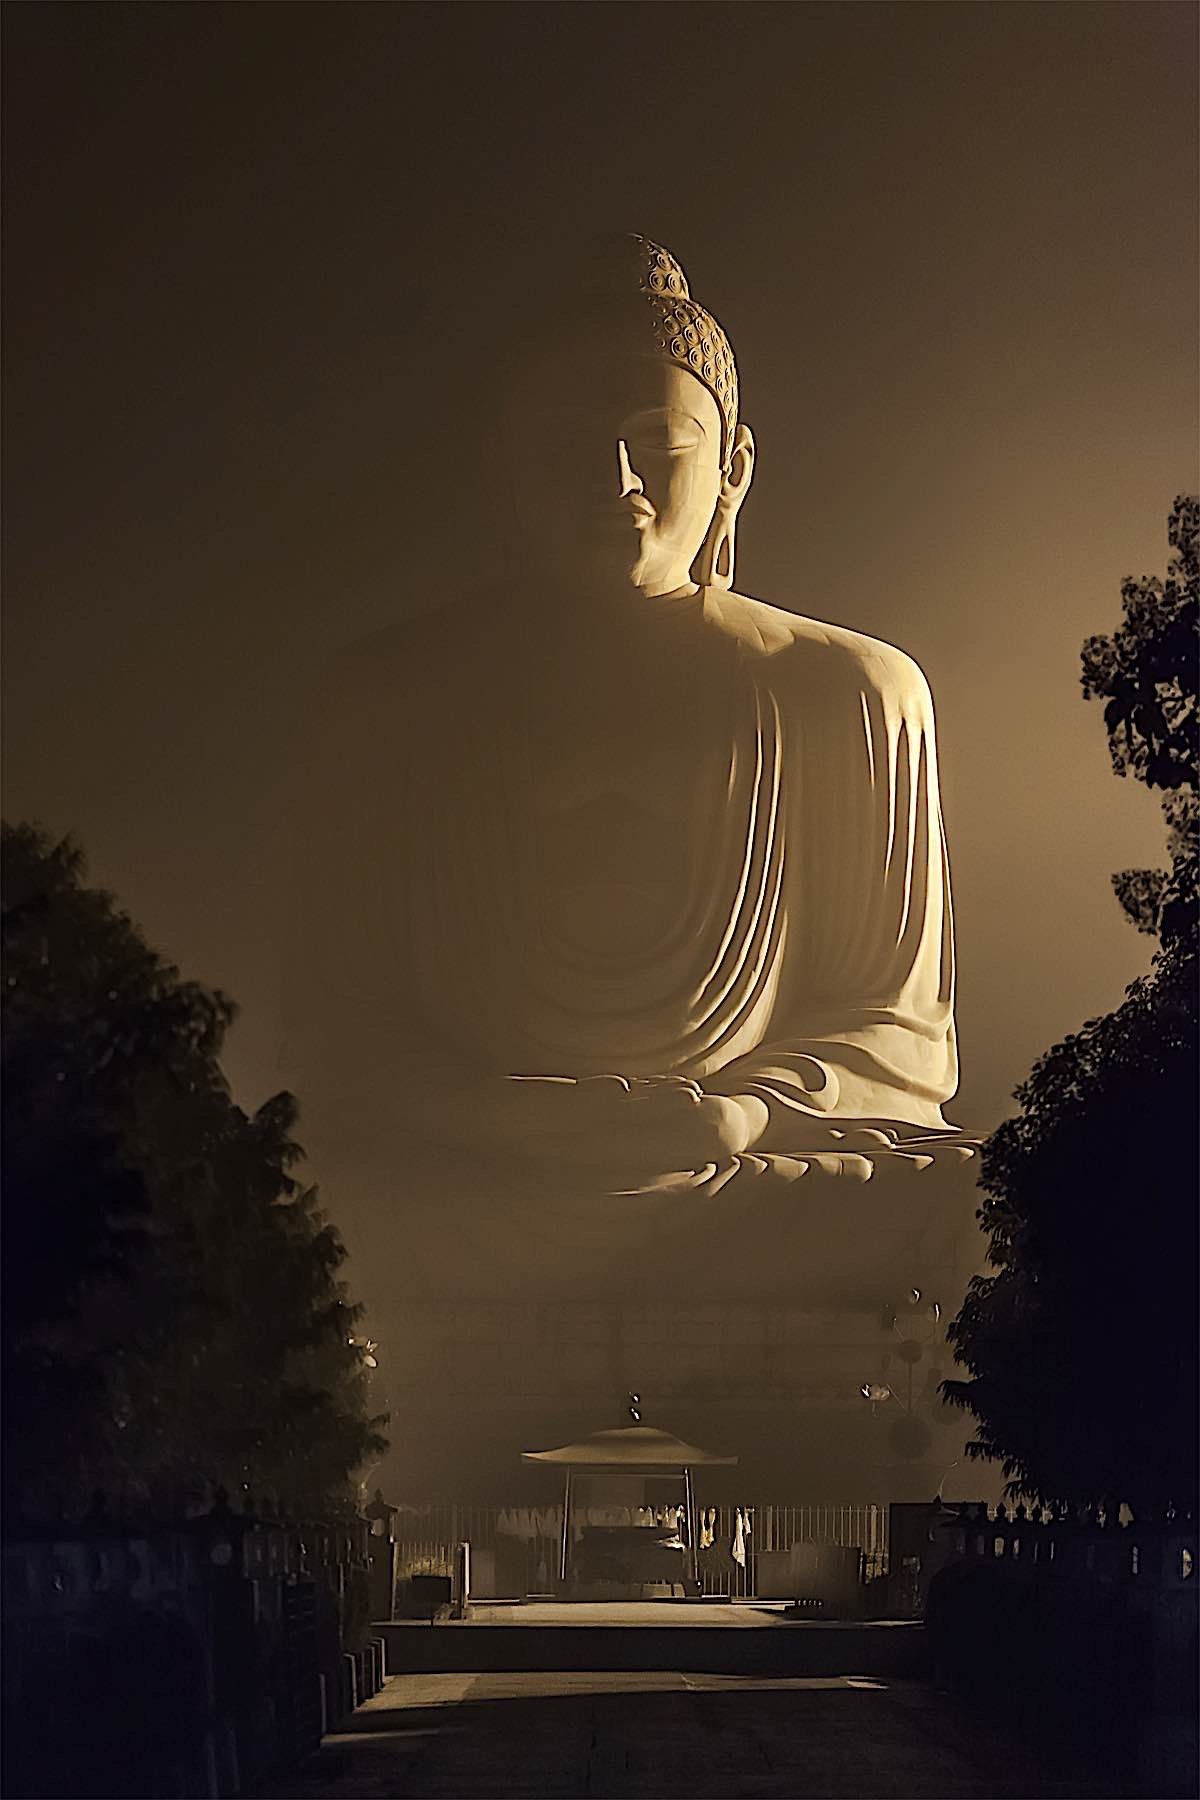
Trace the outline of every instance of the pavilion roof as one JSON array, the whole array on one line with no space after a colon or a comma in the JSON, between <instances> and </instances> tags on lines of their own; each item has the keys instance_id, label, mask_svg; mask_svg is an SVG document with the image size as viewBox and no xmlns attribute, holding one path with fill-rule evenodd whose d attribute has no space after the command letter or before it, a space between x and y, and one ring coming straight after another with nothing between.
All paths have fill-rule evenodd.
<instances>
[{"instance_id":1,"label":"pavilion roof","mask_svg":"<svg viewBox=\"0 0 1200 1800\"><path fill-rule=\"evenodd\" d=\"M737 1464L738 1457L717 1455L653 1427L639 1425L598 1431L578 1441L554 1449L522 1452L523 1460L562 1466L589 1468L660 1470L690 1467Z\"/></svg>"}]
</instances>

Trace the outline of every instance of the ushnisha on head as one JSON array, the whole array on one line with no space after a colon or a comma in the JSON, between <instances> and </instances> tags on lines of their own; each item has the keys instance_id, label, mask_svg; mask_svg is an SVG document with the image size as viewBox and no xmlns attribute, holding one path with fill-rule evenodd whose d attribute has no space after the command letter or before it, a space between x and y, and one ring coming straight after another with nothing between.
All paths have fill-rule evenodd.
<instances>
[{"instance_id":1,"label":"ushnisha on head","mask_svg":"<svg viewBox=\"0 0 1200 1800\"><path fill-rule=\"evenodd\" d=\"M721 460L724 467L732 454L738 416L738 376L732 348L722 327L710 312L691 297L687 278L680 264L666 249L641 235L632 234L624 241L628 246L639 296L645 301L644 313L654 354L678 365L704 384L716 400L722 420Z\"/></svg>"},{"instance_id":2,"label":"ushnisha on head","mask_svg":"<svg viewBox=\"0 0 1200 1800\"><path fill-rule=\"evenodd\" d=\"M639 235L597 247L570 281L557 286L513 389L506 434L514 499L525 546L546 574L558 579L629 583L647 596L666 596L700 587L732 585L735 521L751 481L754 459L753 437L738 419L738 376L731 346L721 325L691 295L684 271L666 249Z\"/></svg>"}]
</instances>

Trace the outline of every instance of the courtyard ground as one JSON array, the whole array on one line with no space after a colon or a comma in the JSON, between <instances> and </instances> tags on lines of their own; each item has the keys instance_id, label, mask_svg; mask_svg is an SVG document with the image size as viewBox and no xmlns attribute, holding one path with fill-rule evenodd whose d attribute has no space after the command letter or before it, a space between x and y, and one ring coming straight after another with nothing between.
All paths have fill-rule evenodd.
<instances>
[{"instance_id":1,"label":"courtyard ground","mask_svg":"<svg viewBox=\"0 0 1200 1800\"><path fill-rule=\"evenodd\" d=\"M854 1675L760 1677L688 1672L559 1670L408 1674L392 1677L302 1773L268 1791L277 1800L380 1800L397 1795L422 1800L612 1797L616 1800L726 1800L742 1796L763 1800L888 1800L893 1797L957 1800L1048 1800L1098 1791L1048 1780L1018 1741L987 1729L921 1681Z\"/></svg>"}]
</instances>

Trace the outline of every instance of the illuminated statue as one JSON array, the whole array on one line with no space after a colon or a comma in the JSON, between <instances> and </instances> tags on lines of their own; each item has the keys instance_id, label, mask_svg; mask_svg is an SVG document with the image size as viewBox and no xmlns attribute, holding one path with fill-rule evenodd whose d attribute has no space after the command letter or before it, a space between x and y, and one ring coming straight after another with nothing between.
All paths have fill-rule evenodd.
<instances>
[{"instance_id":1,"label":"illuminated statue","mask_svg":"<svg viewBox=\"0 0 1200 1800\"><path fill-rule=\"evenodd\" d=\"M739 415L734 357L720 325L691 298L680 266L661 248L636 237L587 288L552 307L534 353L519 365L497 455L515 514L507 575L484 598L449 604L346 653L309 728L314 755L290 1011L295 1084L305 1101L320 1089L333 1136L378 1148L380 1165L417 1208L449 1209L476 1245L498 1245L497 1221L549 1249L589 1256L645 1233L648 1210L743 1189L772 1194L806 1174L805 1203L823 1177L887 1177L972 1153L941 1111L957 1088L951 910L929 687L914 661L889 645L739 595L732 589L736 522L752 478L755 442Z\"/></svg>"}]
</instances>

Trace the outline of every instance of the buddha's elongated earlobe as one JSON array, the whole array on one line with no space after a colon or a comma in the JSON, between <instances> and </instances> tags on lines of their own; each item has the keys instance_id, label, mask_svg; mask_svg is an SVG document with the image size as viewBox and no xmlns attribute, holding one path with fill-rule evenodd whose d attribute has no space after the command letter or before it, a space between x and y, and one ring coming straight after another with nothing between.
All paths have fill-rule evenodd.
<instances>
[{"instance_id":1,"label":"buddha's elongated earlobe","mask_svg":"<svg viewBox=\"0 0 1200 1800\"><path fill-rule=\"evenodd\" d=\"M719 502L709 531L693 566L692 578L698 586L728 589L732 586L735 556L736 514L730 516Z\"/></svg>"},{"instance_id":2,"label":"buddha's elongated earlobe","mask_svg":"<svg viewBox=\"0 0 1200 1800\"><path fill-rule=\"evenodd\" d=\"M728 589L732 586L735 560L737 515L748 491L753 474L755 451L753 436L746 424L738 424L710 527L692 568L692 579L698 586Z\"/></svg>"}]
</instances>

